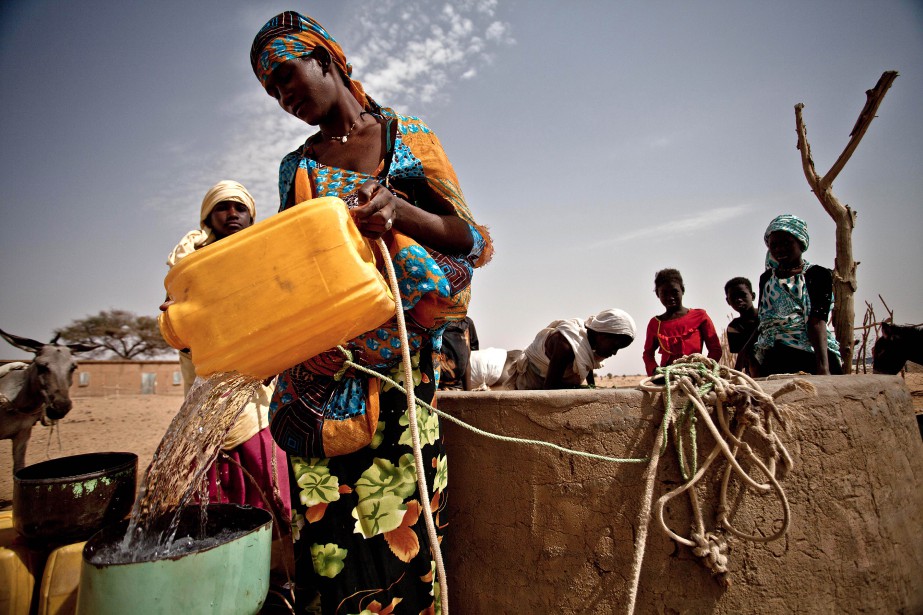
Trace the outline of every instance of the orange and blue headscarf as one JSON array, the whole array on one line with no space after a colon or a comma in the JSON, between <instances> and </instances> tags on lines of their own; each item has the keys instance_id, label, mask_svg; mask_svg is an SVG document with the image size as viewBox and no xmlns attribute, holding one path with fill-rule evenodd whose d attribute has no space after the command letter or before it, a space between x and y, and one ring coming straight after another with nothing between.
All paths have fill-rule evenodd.
<instances>
[{"instance_id":1,"label":"orange and blue headscarf","mask_svg":"<svg viewBox=\"0 0 923 615\"><path fill-rule=\"evenodd\" d=\"M250 53L251 65L255 74L265 88L269 76L276 67L287 61L308 56L319 46L324 47L330 54L333 61L347 80L350 91L364 109L376 106L372 100L366 95L360 82L351 78L352 66L347 62L343 50L333 37L318 23L311 18L292 11L286 11L270 19L255 36Z\"/></svg>"}]
</instances>

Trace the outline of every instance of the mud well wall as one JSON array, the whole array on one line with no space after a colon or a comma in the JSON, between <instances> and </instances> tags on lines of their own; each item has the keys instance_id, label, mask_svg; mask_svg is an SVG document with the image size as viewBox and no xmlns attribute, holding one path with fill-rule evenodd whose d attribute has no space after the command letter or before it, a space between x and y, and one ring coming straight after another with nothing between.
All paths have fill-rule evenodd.
<instances>
[{"instance_id":1,"label":"mud well wall","mask_svg":"<svg viewBox=\"0 0 923 615\"><path fill-rule=\"evenodd\" d=\"M787 536L775 542L760 544L729 537L729 589L718 584L687 547L676 545L651 521L637 604L637 613L923 612L923 462L923 445L914 417L909 393L898 376L809 377L818 390L815 398L797 392L784 397L795 418L783 438L796 466L782 481L793 516ZM614 464L575 457L551 450L488 440L443 420L450 472L448 507L441 520L450 523L444 545L453 613L622 613L627 602L634 540L642 497L644 464ZM646 457L651 449L661 412L648 396L631 388L542 392L440 393L440 408L482 429L516 437L540 439L577 449L619 457ZM782 515L777 498L750 495L730 499L740 506L734 521L741 530L767 533ZM679 484L680 475L672 444L659 466L654 499ZM688 498L684 494L668 504L665 515L671 528L688 537L692 516ZM716 474L712 474L704 500L706 525L713 528ZM699 425L702 459L714 442ZM771 394L781 383L768 381L763 387Z\"/></svg>"}]
</instances>

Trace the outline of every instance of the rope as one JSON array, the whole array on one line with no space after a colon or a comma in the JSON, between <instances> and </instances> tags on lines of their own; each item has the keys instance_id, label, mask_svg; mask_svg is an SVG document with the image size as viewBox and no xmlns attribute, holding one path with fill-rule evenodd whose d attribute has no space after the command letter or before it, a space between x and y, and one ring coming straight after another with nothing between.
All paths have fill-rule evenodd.
<instances>
[{"instance_id":1,"label":"rope","mask_svg":"<svg viewBox=\"0 0 923 615\"><path fill-rule=\"evenodd\" d=\"M383 374L354 362L351 352L341 346L337 347L345 357L344 364L334 377L339 378L350 368L386 382L406 395L417 479L426 526L432 548L440 590L442 614L448 615L448 590L444 565L430 505L428 490L425 479L416 413L417 404L440 417L487 438L503 442L543 446L564 453L596 460L617 463L647 463L651 458L619 458L580 451L539 440L518 438L496 434L477 428L444 412L417 398L414 394L409 346L397 279L389 253L383 240L379 238L377 244L386 267L395 304L395 311L401 343L404 374L404 382L408 384L407 388ZM661 432L666 430L666 420L661 425Z\"/></svg>"},{"instance_id":2,"label":"rope","mask_svg":"<svg viewBox=\"0 0 923 615\"><path fill-rule=\"evenodd\" d=\"M508 443L532 445L546 447L564 453L600 461L615 463L645 463L650 461L650 457L638 458L619 458L572 449L548 442L539 440L500 435L476 427L433 406L418 398L415 398L415 403L440 417L486 438ZM407 391L400 383L380 373L352 361L352 354L341 346L337 346L346 358L344 362L345 366L377 378L389 384L400 391L406 393Z\"/></svg>"},{"instance_id":3,"label":"rope","mask_svg":"<svg viewBox=\"0 0 923 615\"><path fill-rule=\"evenodd\" d=\"M242 464L231 457L224 451L220 451L219 456L228 462L234 465L242 472L259 494L273 520L273 533L280 542L284 541L285 537L282 533L282 524L277 513L281 508L281 501L277 500L275 507L270 503L260 483ZM286 576L286 586L289 591L289 596L287 597L277 590L270 589L270 593L274 593L284 602L285 606L291 614L295 614L293 606L295 602L294 588L291 577L288 558L282 553L283 570ZM207 476L203 476L202 488L205 495L204 499L208 500L208 481ZM273 483L273 497L278 497L279 492L277 484ZM276 481L274 457L273 459L273 480ZM275 450L273 446L273 455ZM218 472L215 477L218 478ZM221 498L219 493L219 502Z\"/></svg>"},{"instance_id":4,"label":"rope","mask_svg":"<svg viewBox=\"0 0 923 615\"><path fill-rule=\"evenodd\" d=\"M645 493L638 519L639 527L633 560L628 613L634 612L652 508L653 494L659 460L668 447L669 429L673 427L674 443L685 484L660 498L656 505L656 515L664 532L676 541L689 546L723 582L727 569L727 542L724 536L725 531L746 540L767 542L778 539L786 533L790 522L790 507L783 490L775 476L776 464L780 459L788 470L793 466L793 460L772 429L773 418L784 426L785 418L773 400L795 389L814 393L813 386L802 380L789 381L770 398L751 377L698 354L683 357L670 366L656 370L665 380L664 386L654 384L652 377L641 381L639 390L663 394L665 409L650 456L642 458L619 458L576 450L539 440L499 435L477 428L415 397L406 332L394 270L383 241L379 239L378 244L384 257L394 295L407 388L389 377L353 361L352 353L338 345L345 361L339 373L353 369L386 382L406 395L419 490L425 502L429 500L423 469L416 415L416 405L481 436L501 442L542 446L567 454L611 463L649 463L645 473ZM760 493L777 493L783 508L783 524L779 531L769 536L744 534L728 521L727 489L732 471L736 473L743 483ZM722 480L718 510L719 531L706 531L695 488L715 459L722 453L729 463ZM663 508L669 500L688 489L695 519L695 530L688 539L673 532L663 520ZM433 550L440 587L442 612L448 614L448 596L444 567L430 507L425 505L425 519ZM697 414L717 442L700 468L696 440ZM772 452L767 464L759 459L742 437L747 427L752 427ZM740 465L735 457L742 450L767 478L768 484L756 482ZM678 412L672 399L675 392L687 398ZM706 408L706 404L716 406L719 430ZM736 433L730 431L728 413L739 422ZM744 412L728 411L725 406L743 406ZM687 462L685 451L688 447L691 451ZM762 415L754 408L764 409Z\"/></svg>"},{"instance_id":5,"label":"rope","mask_svg":"<svg viewBox=\"0 0 923 615\"><path fill-rule=\"evenodd\" d=\"M444 564L430 504L430 499L426 482L417 419L410 351L397 277L387 248L383 240L379 237L377 244L386 267L395 304L395 310L401 344L404 379L408 386L406 390L407 408L421 505L425 513L424 518L435 563L440 592L442 615L449 615L448 598L448 589Z\"/></svg>"},{"instance_id":6,"label":"rope","mask_svg":"<svg viewBox=\"0 0 923 615\"><path fill-rule=\"evenodd\" d=\"M657 435L648 467L646 468L644 482L645 486L641 509L639 513L638 522L639 528L631 568L632 579L629 588L629 597L627 613L634 613L638 590L643 559L649 526L651 507L657 468L663 447L657 445L667 437L667 429L669 422L669 410L666 411Z\"/></svg>"},{"instance_id":7,"label":"rope","mask_svg":"<svg viewBox=\"0 0 923 615\"><path fill-rule=\"evenodd\" d=\"M657 369L657 376L643 380L638 387L643 391L663 394L664 422L673 426L674 440L684 484L659 498L653 508L663 531L675 541L690 547L703 564L727 586L727 533L749 541L768 542L781 538L788 530L791 516L789 502L776 476L776 466L780 461L787 472L793 465L793 460L773 429L773 421L785 426L785 418L775 400L785 394L797 390L813 393L814 387L804 380L792 380L770 397L750 376L697 354L684 357L667 367ZM728 487L732 473L746 486L761 494L774 493L781 505L783 517L780 528L770 535L745 533L732 526L727 498ZM706 528L696 486L719 455L729 462L722 477L716 514L717 528L711 532ZM664 520L664 508L667 502L683 492L688 492L694 516L691 537L684 537L671 530ZM636 545L636 568L629 613L633 612L638 579L646 534L646 511L650 510L652 490L647 488L640 521L645 535L640 534ZM715 445L698 468L695 426L697 416L715 440ZM760 459L742 436L750 428L768 451L768 460ZM741 452L765 478L766 482L757 482L740 464L737 458ZM663 452L667 445L666 431L662 429L654 446L654 452ZM682 407L677 411L673 396L678 394ZM691 459L687 462L683 453L687 447L691 449ZM649 467L649 483L655 471ZM732 431L731 422L736 420L736 429ZM663 385L654 382L662 376Z\"/></svg>"}]
</instances>

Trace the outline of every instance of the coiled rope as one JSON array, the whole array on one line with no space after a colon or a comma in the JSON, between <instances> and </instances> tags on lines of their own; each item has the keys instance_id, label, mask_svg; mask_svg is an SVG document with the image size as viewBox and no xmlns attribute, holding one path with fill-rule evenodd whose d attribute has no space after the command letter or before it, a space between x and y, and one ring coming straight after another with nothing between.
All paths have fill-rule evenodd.
<instances>
[{"instance_id":1,"label":"coiled rope","mask_svg":"<svg viewBox=\"0 0 923 615\"><path fill-rule=\"evenodd\" d=\"M774 421L786 428L786 417L774 400L792 391L815 392L813 385L801 379L793 379L770 397L749 375L723 366L699 353L680 358L668 367L657 369L654 377L644 379L638 386L643 391L663 394L664 414L645 477L645 497L643 501L633 563L628 613L634 612L650 516L656 467L667 447L669 427L673 430L673 439L684 484L659 498L654 508L656 517L663 531L675 541L690 547L719 581L727 585L727 544L725 532L744 540L767 542L780 538L787 532L791 516L789 502L776 476L777 463L781 462L786 472L793 467L793 460L774 429ZM731 474L736 475L744 485L760 494L775 493L781 505L783 518L779 529L769 535L744 533L731 524L727 495ZM716 529L706 529L696 486L719 455L728 462L722 478L716 512ZM664 520L664 508L667 502L683 492L688 492L694 518L693 532L688 539L671 530ZM716 443L699 468L696 438L696 422L701 419ZM749 428L768 453L766 461L762 460L742 437ZM740 452L765 476L766 482L758 482L737 461ZM732 432L731 422L737 422Z\"/></svg>"}]
</instances>

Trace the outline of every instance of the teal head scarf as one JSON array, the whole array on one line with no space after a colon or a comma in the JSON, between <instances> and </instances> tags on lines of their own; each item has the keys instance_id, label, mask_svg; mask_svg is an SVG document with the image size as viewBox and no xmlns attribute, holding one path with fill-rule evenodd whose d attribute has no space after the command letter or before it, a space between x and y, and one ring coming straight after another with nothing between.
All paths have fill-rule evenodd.
<instances>
[{"instance_id":1,"label":"teal head scarf","mask_svg":"<svg viewBox=\"0 0 923 615\"><path fill-rule=\"evenodd\" d=\"M798 240L802 247L802 251L807 251L810 243L806 222L802 219L791 214L783 214L778 216L771 221L764 234L764 241L768 248L770 233L777 231L783 231L792 235Z\"/></svg>"}]
</instances>

